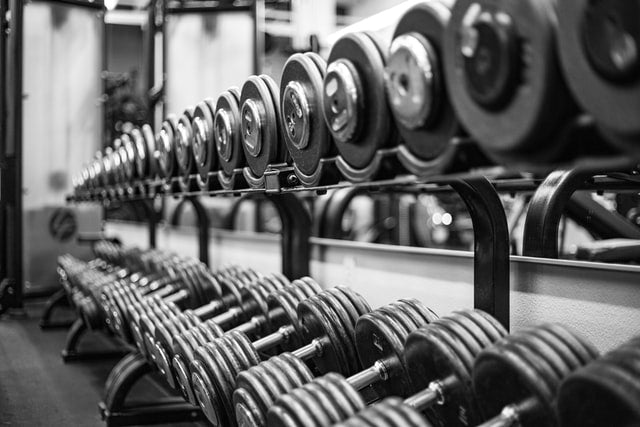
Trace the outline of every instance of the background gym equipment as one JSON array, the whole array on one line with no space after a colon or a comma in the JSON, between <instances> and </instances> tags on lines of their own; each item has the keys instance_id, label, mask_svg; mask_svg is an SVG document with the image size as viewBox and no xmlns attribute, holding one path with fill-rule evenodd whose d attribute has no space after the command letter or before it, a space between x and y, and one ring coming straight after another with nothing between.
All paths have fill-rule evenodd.
<instances>
[{"instance_id":1,"label":"background gym equipment","mask_svg":"<svg viewBox=\"0 0 640 427\"><path fill-rule=\"evenodd\" d=\"M573 94L582 107L593 115L607 138L637 157L639 151L640 125L637 119L637 113L640 108L640 26L637 17L640 12L640 3L636 1L623 2L609 1L591 2L584 0L557 3L558 35L557 39L562 68Z\"/></svg>"},{"instance_id":2,"label":"background gym equipment","mask_svg":"<svg viewBox=\"0 0 640 427\"><path fill-rule=\"evenodd\" d=\"M561 130L578 113L575 104L560 73L555 40L557 29L556 1L522 1L515 3L507 1L487 1L457 0L453 6L450 19L444 34L444 75L451 101L460 120L469 133L489 156L502 162L516 161L533 165L558 159L571 138L560 139Z\"/></svg>"}]
</instances>

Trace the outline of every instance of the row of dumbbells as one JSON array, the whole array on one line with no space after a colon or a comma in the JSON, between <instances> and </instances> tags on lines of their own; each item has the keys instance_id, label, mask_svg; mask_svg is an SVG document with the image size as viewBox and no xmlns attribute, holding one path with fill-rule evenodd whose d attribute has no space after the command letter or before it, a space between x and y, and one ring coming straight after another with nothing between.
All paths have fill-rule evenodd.
<instances>
[{"instance_id":1,"label":"row of dumbbells","mask_svg":"<svg viewBox=\"0 0 640 427\"><path fill-rule=\"evenodd\" d=\"M177 117L168 116L155 136L147 125L122 136L75 179L76 189L94 189L140 179L178 180L181 191L200 189L232 189L245 186L264 188L264 175L276 165L291 164L295 172L288 184L318 185L344 179L360 181L407 172L420 175L442 172L446 168L465 168L487 161L478 151L467 152L463 158L453 155L459 147L478 144L490 158L513 166L513 161L537 164L581 155L600 143L599 134L637 156L640 152L640 29L638 0L614 1L497 0L429 0L414 5L400 18L390 44L365 31L347 34L336 41L326 61L314 53L295 54L286 62L279 85L266 75L248 77L241 89L231 88L215 99L207 99ZM338 173L324 160L337 156Z\"/></svg>"},{"instance_id":2,"label":"row of dumbbells","mask_svg":"<svg viewBox=\"0 0 640 427\"><path fill-rule=\"evenodd\" d=\"M635 339L601 359L590 343L561 325L546 324L509 335L494 318L478 310L463 310L439 319L434 312L415 299L406 299L372 310L362 297L344 286L323 290L309 277L291 282L277 276L261 276L249 270L235 268L211 275L221 282L236 283L242 296L238 305L212 317L208 307L222 299L215 299L196 308L184 299L171 296L182 291L173 290L145 297L135 293L138 286L132 283L127 290L137 296L127 299L126 292L113 292L117 285L106 285L102 295L118 309L139 349L189 401L200 406L213 425L326 426L342 422L350 426L505 425L636 425L640 424L639 396L640 339ZM395 397L366 407L370 403L389 396Z\"/></svg>"}]
</instances>

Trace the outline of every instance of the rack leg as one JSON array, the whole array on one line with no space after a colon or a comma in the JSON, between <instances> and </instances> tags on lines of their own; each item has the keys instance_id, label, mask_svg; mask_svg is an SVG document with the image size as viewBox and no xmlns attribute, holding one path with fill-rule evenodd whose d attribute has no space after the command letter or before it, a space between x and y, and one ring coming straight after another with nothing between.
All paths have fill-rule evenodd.
<instances>
[{"instance_id":1,"label":"rack leg","mask_svg":"<svg viewBox=\"0 0 640 427\"><path fill-rule=\"evenodd\" d=\"M40 328L44 330L67 328L72 325L73 321L52 321L51 319L56 309L60 307L70 307L66 293L64 289L61 289L56 292L48 299L39 324Z\"/></svg>"},{"instance_id":2,"label":"rack leg","mask_svg":"<svg viewBox=\"0 0 640 427\"><path fill-rule=\"evenodd\" d=\"M75 361L101 360L113 358L119 358L128 352L121 349L97 351L86 351L80 352L78 349L78 345L82 337L88 330L87 326L81 318L78 318L72 325L67 334L65 346L61 353L62 358L65 363Z\"/></svg>"},{"instance_id":3,"label":"rack leg","mask_svg":"<svg viewBox=\"0 0 640 427\"><path fill-rule=\"evenodd\" d=\"M125 401L131 390L138 381L152 372L152 368L143 356L138 353L131 353L123 358L112 370L106 382L104 399L99 405L100 416L109 426L144 425L162 423L172 423L202 420L203 415L200 409L185 401L180 397L170 397L152 402L135 405L126 405Z\"/></svg>"}]
</instances>

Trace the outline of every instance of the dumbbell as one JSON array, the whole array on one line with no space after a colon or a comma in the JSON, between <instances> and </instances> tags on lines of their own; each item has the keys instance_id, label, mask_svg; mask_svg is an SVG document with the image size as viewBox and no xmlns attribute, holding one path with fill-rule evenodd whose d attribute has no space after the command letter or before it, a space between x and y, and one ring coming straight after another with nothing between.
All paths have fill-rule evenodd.
<instances>
[{"instance_id":1,"label":"dumbbell","mask_svg":"<svg viewBox=\"0 0 640 427\"><path fill-rule=\"evenodd\" d=\"M279 311L270 310L268 299L269 295L281 290L285 292L302 292L306 295L310 296L320 291L319 285L309 277L289 283L285 278L281 281L273 280L269 284L268 275L265 279L261 279L244 287L241 291L242 299L241 304L237 307L232 307L225 312L206 321L216 325L212 330L223 331L231 329L238 330L252 336L261 334L266 331L272 318L278 315ZM175 389L176 383L172 363L174 354L173 345L178 335L172 324L167 322L155 326L154 335L154 359L160 371L165 377L169 385ZM183 313L191 319L191 324L202 325L201 317L194 311L188 310ZM183 332L191 332L189 328Z\"/></svg>"},{"instance_id":2,"label":"dumbbell","mask_svg":"<svg viewBox=\"0 0 640 427\"><path fill-rule=\"evenodd\" d=\"M389 175L395 173L395 168L381 161L379 154L380 149L397 145L398 139L386 100L384 74L386 49L375 35L362 32L345 34L335 42L330 51L323 87L323 112L327 126L339 152L338 167L348 180L357 182L369 180L379 175Z\"/></svg>"},{"instance_id":3,"label":"dumbbell","mask_svg":"<svg viewBox=\"0 0 640 427\"><path fill-rule=\"evenodd\" d=\"M554 39L557 28L556 0L525 0L514 2L506 0L460 0L455 2L444 35L444 74L450 98L458 117L466 129L490 157L502 162L518 161L531 163L555 161L561 154L569 138L559 139L563 125L575 117L577 109L560 72Z\"/></svg>"},{"instance_id":4,"label":"dumbbell","mask_svg":"<svg viewBox=\"0 0 640 427\"><path fill-rule=\"evenodd\" d=\"M237 88L233 87L223 92L216 101L213 123L213 136L215 149L219 164L219 170L218 179L222 188L228 190L236 188L240 183L236 178L235 170L244 168L247 164L243 147L240 110L241 102L240 92Z\"/></svg>"},{"instance_id":5,"label":"dumbbell","mask_svg":"<svg viewBox=\"0 0 640 427\"><path fill-rule=\"evenodd\" d=\"M355 344L346 345L344 349L352 351L345 360L353 362L347 370L355 374L346 380L355 392L373 385L378 396L387 394L400 395L408 394L410 390L409 377L404 366L402 355L404 341L411 331L438 318L435 314L415 299L397 301L365 314L357 320L354 339ZM240 425L265 426L268 409L275 403L278 397L304 385L309 388L315 388L312 371L304 366L300 359L289 353L285 353L274 357L238 374L237 385L233 398L236 416ZM302 372L300 379L295 382L274 382L272 376L295 377L288 372ZM371 366L359 373L358 366Z\"/></svg>"},{"instance_id":6,"label":"dumbbell","mask_svg":"<svg viewBox=\"0 0 640 427\"><path fill-rule=\"evenodd\" d=\"M322 291L319 285L310 278L306 277L292 282L292 284L269 295L266 302L263 314L256 316L245 323L232 329L251 336L262 336L277 330L285 325L290 324L292 318L296 317L295 308L302 301ZM210 341L203 335L194 330L178 336L174 340L174 352L172 364L180 390L187 400L196 405L198 404L194 394L191 379L190 365L194 358L194 352L202 345Z\"/></svg>"},{"instance_id":7,"label":"dumbbell","mask_svg":"<svg viewBox=\"0 0 640 427\"><path fill-rule=\"evenodd\" d=\"M100 163L100 169L99 173L101 180L101 187L107 187L113 184L113 171L114 167L113 162L113 148L107 147L104 152L104 155L99 159Z\"/></svg>"},{"instance_id":8,"label":"dumbbell","mask_svg":"<svg viewBox=\"0 0 640 427\"><path fill-rule=\"evenodd\" d=\"M148 124L144 124L141 128L135 128L131 131L130 136L133 141L136 148L136 159L135 157L136 173L137 177L141 179L154 179L158 170L158 162L155 154L156 150L155 143L155 138L152 129Z\"/></svg>"},{"instance_id":9,"label":"dumbbell","mask_svg":"<svg viewBox=\"0 0 640 427\"><path fill-rule=\"evenodd\" d=\"M158 174L165 184L169 184L171 179L175 175L177 168L176 159L174 149L174 139L176 134L177 120L176 116L172 114L169 114L162 123L160 131L156 134L155 141L155 146L156 150L154 154L157 158L158 168Z\"/></svg>"},{"instance_id":10,"label":"dumbbell","mask_svg":"<svg viewBox=\"0 0 640 427\"><path fill-rule=\"evenodd\" d=\"M638 17L640 13L640 4L637 0L627 1L617 1L611 0L599 1L575 0L558 2L558 42L561 64L572 92L582 107L593 115L607 137L636 156L640 155L640 124L638 118L640 114L640 21Z\"/></svg>"},{"instance_id":11,"label":"dumbbell","mask_svg":"<svg viewBox=\"0 0 640 427\"><path fill-rule=\"evenodd\" d=\"M364 406L364 400L358 392L372 386L377 396L396 395L406 395L411 391L410 376L406 368L402 354L405 340L411 332L437 318L434 313L417 300L399 300L399 301L374 310L358 319L355 331L357 355L362 365L368 368L347 378L334 372L315 379L297 388L284 391L279 399L277 395L272 397L269 403L272 409L267 415L268 406L260 408L260 394L254 388L246 396L259 399L246 399L242 402L238 400L237 413L241 415L248 425L291 425L307 425L309 415L304 412L331 414L326 420L339 421L358 411L358 407L352 406L355 402ZM338 395L333 393L339 389L348 389L348 391ZM338 389L331 386L323 388L327 384L338 385ZM331 425L324 422L320 425ZM351 407L351 411L347 411L347 407Z\"/></svg>"},{"instance_id":12,"label":"dumbbell","mask_svg":"<svg viewBox=\"0 0 640 427\"><path fill-rule=\"evenodd\" d=\"M209 421L216 425L232 426L236 424L232 402L232 394L234 390L238 373L260 363L260 354L281 345L281 351L292 351L295 344L307 344L292 352L297 358L308 359L311 354L316 368L324 372L334 370L348 374L357 361L348 359L348 355L353 353L353 329L358 318L370 310L368 304L361 296L347 288L337 287L322 292L299 303L295 311L287 310L288 324L281 326L278 331L253 342L243 333L236 331L231 332L220 338L197 349L190 367L192 384L196 399Z\"/></svg>"},{"instance_id":13,"label":"dumbbell","mask_svg":"<svg viewBox=\"0 0 640 427\"><path fill-rule=\"evenodd\" d=\"M241 322L255 312L260 305L261 297L260 293L269 293L283 286L288 282L285 278L273 275L261 277L253 277L244 280L237 276L220 277L218 281L214 277L206 275L204 284L184 288L162 300L155 298L148 298L144 300L131 302L126 312L130 313L129 324L135 340L143 354L148 355L155 363L155 334L157 327L161 325L162 319L157 316L155 308L159 306L162 312L163 303L183 303L190 307L195 307L201 303L210 301L192 310L185 310L184 314L191 323L195 323L196 319L213 317L216 323L225 328ZM197 294L197 290L199 286L201 290L206 290L206 297ZM165 331L165 341L170 340L169 331ZM188 277L186 282L199 279L196 277Z\"/></svg>"},{"instance_id":14,"label":"dumbbell","mask_svg":"<svg viewBox=\"0 0 640 427\"><path fill-rule=\"evenodd\" d=\"M282 136L280 121L280 104L278 86L272 78L266 75L254 76L249 77L242 86L240 98L240 125L243 149L248 168L244 168L244 177L252 188L264 188L264 174L269 165L287 162L287 151L285 145L281 144Z\"/></svg>"},{"instance_id":15,"label":"dumbbell","mask_svg":"<svg viewBox=\"0 0 640 427\"><path fill-rule=\"evenodd\" d=\"M640 426L640 337L635 337L602 357L573 372L563 381L558 392L557 409L560 427L566 427L579 426L583 427L608 426Z\"/></svg>"},{"instance_id":16,"label":"dumbbell","mask_svg":"<svg viewBox=\"0 0 640 427\"><path fill-rule=\"evenodd\" d=\"M457 118L450 102L445 83L442 56L444 32L450 18L453 0L435 0L417 3L405 12L396 26L386 62L385 73L386 92L389 106L402 141L399 147L398 157L407 170L419 176L439 171L448 166L435 161L450 157L453 138L464 136L464 132Z\"/></svg>"},{"instance_id":17,"label":"dumbbell","mask_svg":"<svg viewBox=\"0 0 640 427\"><path fill-rule=\"evenodd\" d=\"M282 132L288 151L292 159L295 173L301 183L306 186L315 186L321 183L332 183L337 182L337 176L331 176L323 173L321 159L336 153L336 149L326 126L322 112L323 105L322 100L323 79L326 73L326 62L318 55L314 53L298 53L289 57L283 69L280 87L280 116Z\"/></svg>"},{"instance_id":18,"label":"dumbbell","mask_svg":"<svg viewBox=\"0 0 640 427\"><path fill-rule=\"evenodd\" d=\"M214 144L214 115L215 107L213 99L207 98L196 105L193 115L192 126L193 137L192 147L194 166L195 170L198 174L197 183L201 189L209 189L209 173L217 170L218 166L218 162Z\"/></svg>"},{"instance_id":19,"label":"dumbbell","mask_svg":"<svg viewBox=\"0 0 640 427\"><path fill-rule=\"evenodd\" d=\"M416 393L403 400L396 398L385 399L381 404L364 409L338 425L345 426L363 426L374 420L382 426L432 426L424 417L424 413L428 411L428 417L434 426L463 426L474 425L482 421L471 387L471 380L473 361L483 349L488 348L500 339L507 335L507 331L491 316L480 310L463 310L436 320L410 334L405 343L404 359L411 376L413 389Z\"/></svg>"},{"instance_id":20,"label":"dumbbell","mask_svg":"<svg viewBox=\"0 0 640 427\"><path fill-rule=\"evenodd\" d=\"M178 119L175 132L175 136L173 141L179 177L179 183L182 191L187 192L191 189L190 184L190 176L198 171L197 170L193 148L194 134L193 123L195 111L193 107L187 107L183 113Z\"/></svg>"},{"instance_id":21,"label":"dumbbell","mask_svg":"<svg viewBox=\"0 0 640 427\"><path fill-rule=\"evenodd\" d=\"M555 410L558 388L563 379L577 369L598 357L598 353L592 345L565 327L557 324L544 324L539 326L514 333L496 342L493 346L482 351L476 359L473 366L473 391L477 398L479 406L486 418L493 417L481 425L485 427L509 426L518 423L521 427L536 426L556 426L557 422Z\"/></svg>"}]
</instances>

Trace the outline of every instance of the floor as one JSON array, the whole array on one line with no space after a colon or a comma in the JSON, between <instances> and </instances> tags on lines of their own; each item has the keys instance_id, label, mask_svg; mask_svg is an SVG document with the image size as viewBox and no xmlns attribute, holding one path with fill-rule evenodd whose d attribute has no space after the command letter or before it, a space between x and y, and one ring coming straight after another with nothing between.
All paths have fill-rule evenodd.
<instances>
[{"instance_id":1,"label":"floor","mask_svg":"<svg viewBox=\"0 0 640 427\"><path fill-rule=\"evenodd\" d=\"M66 329L42 331L38 325L43 302L27 304L25 312L0 316L0 426L106 426L99 416L98 403L101 399L106 378L119 359L84 361L63 363L60 354L65 342ZM115 347L113 342L99 333L92 333L84 336L81 342L81 349L106 349ZM154 381L145 381L134 389L135 398L166 394ZM73 316L71 312L60 310L58 318Z\"/></svg>"}]
</instances>

